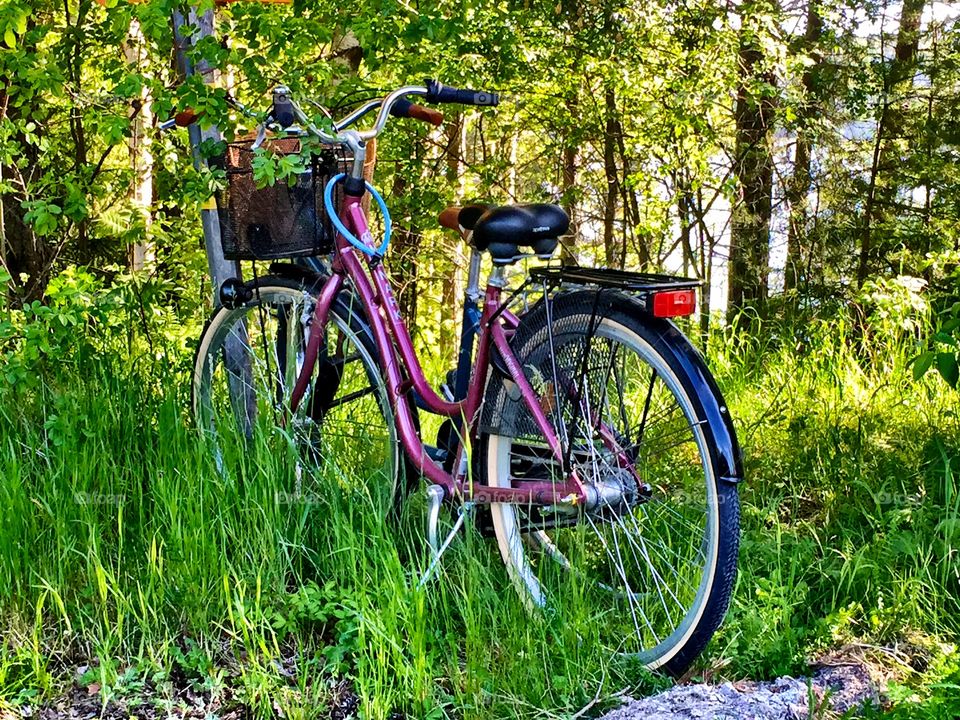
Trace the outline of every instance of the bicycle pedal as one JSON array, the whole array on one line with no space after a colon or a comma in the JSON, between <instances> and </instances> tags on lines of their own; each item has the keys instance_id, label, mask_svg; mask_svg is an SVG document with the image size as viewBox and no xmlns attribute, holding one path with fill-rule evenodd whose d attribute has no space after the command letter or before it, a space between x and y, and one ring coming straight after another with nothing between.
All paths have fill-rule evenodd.
<instances>
[{"instance_id":1,"label":"bicycle pedal","mask_svg":"<svg viewBox=\"0 0 960 720\"><path fill-rule=\"evenodd\" d=\"M452 472L454 462L458 453L460 445L460 439L455 425L452 420L446 419L442 424L438 432L436 444L438 452L442 457L439 461L447 472Z\"/></svg>"},{"instance_id":2,"label":"bicycle pedal","mask_svg":"<svg viewBox=\"0 0 960 720\"><path fill-rule=\"evenodd\" d=\"M440 386L441 393L447 402L454 402L456 397L454 389L456 385L457 374L455 369L447 372L444 380Z\"/></svg>"},{"instance_id":3,"label":"bicycle pedal","mask_svg":"<svg viewBox=\"0 0 960 720\"><path fill-rule=\"evenodd\" d=\"M446 383L442 383L440 387L441 394L444 399L448 402L454 402L454 393L450 386Z\"/></svg>"}]
</instances>

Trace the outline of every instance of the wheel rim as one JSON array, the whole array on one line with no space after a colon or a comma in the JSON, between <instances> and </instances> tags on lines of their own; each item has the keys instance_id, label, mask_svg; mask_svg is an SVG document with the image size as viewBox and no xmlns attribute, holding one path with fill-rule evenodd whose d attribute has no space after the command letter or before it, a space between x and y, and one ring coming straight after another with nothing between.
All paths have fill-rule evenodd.
<instances>
[{"instance_id":1,"label":"wheel rim","mask_svg":"<svg viewBox=\"0 0 960 720\"><path fill-rule=\"evenodd\" d=\"M393 502L399 464L399 448L385 387L371 353L339 312L332 310L313 377L296 413L289 413L292 390L303 361L315 299L311 294L283 287L263 287L251 302L240 308L222 311L203 338L195 374L195 412L199 426L210 440L220 471L227 472L232 460L258 446L272 454L285 452L293 454L299 494L304 480L334 480L349 488L368 488L377 503ZM239 361L228 367L226 361L227 347Z\"/></svg>"},{"instance_id":2,"label":"wheel rim","mask_svg":"<svg viewBox=\"0 0 960 720\"><path fill-rule=\"evenodd\" d=\"M534 516L530 510L503 504L491 508L500 548L513 580L529 604L564 611L576 604L575 614L596 626L597 639L610 649L633 656L652 669L664 665L688 642L705 610L716 570L719 540L719 509L716 485L704 433L677 376L647 341L625 326L607 319L600 322L589 349L589 362L584 366L583 318L561 318L554 336L557 370L548 354L534 352L523 360L557 429L565 448L572 446L570 457L582 480L612 482L620 476L619 463L596 427L617 428L618 437L642 438L619 445L630 449L639 478L651 486L648 502L623 503L618 509L583 513L576 526L546 529L549 519ZM489 483L502 487L527 472L530 479L560 479L557 465L543 462L542 442L519 421L506 433L490 436L487 455ZM556 400L555 384L563 385L563 371L577 372L582 366L600 380Z\"/></svg>"}]
</instances>

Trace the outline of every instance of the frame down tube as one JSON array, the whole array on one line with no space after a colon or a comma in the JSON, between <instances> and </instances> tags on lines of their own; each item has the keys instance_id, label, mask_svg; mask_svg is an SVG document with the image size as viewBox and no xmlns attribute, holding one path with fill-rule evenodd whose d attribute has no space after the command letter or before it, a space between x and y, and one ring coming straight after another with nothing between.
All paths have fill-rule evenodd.
<instances>
[{"instance_id":1,"label":"frame down tube","mask_svg":"<svg viewBox=\"0 0 960 720\"><path fill-rule=\"evenodd\" d=\"M399 437L408 457L418 470L432 483L441 486L448 497L454 494L456 488L453 478L428 455L423 445L411 410L403 397L416 385L415 381L419 375L420 384L430 393L421 395L429 403L432 399L444 405L445 415L460 412L460 404L443 402L430 388L418 363L411 368L414 380L405 379L390 331L396 325L402 326L402 322L379 259L371 260L371 272L377 285L375 289L354 248L342 235L338 234L336 241L338 262L334 262L334 272L342 277L344 272L349 276L364 308L380 357L380 365L386 378L389 396ZM357 237L367 240L370 236L360 198L347 196L344 200L341 218L347 228L352 230ZM407 333L408 350L413 353L412 344Z\"/></svg>"},{"instance_id":2,"label":"frame down tube","mask_svg":"<svg viewBox=\"0 0 960 720\"><path fill-rule=\"evenodd\" d=\"M564 482L524 482L522 488L496 488L478 485L474 489L476 502L533 502L537 504L555 504L561 502L573 505L580 505L586 501L586 492L576 473L567 468L562 446L533 389L523 372L521 365L510 345L503 325L494 319L486 319L481 341L493 344L500 353L512 379L516 384L527 407L565 477ZM496 311L498 303L488 292L484 315L488 318ZM516 494L516 498L508 497Z\"/></svg>"}]
</instances>

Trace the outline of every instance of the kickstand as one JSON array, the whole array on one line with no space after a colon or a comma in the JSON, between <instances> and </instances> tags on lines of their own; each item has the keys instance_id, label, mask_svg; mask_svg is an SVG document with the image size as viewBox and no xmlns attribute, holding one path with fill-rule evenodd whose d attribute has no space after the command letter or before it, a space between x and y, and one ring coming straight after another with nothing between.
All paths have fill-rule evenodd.
<instances>
[{"instance_id":1,"label":"kickstand","mask_svg":"<svg viewBox=\"0 0 960 720\"><path fill-rule=\"evenodd\" d=\"M427 489L427 499L429 504L428 517L428 542L435 558L439 554L438 537L438 529L439 515L443 499L445 494L443 488L437 485L430 485Z\"/></svg>"},{"instance_id":2,"label":"kickstand","mask_svg":"<svg viewBox=\"0 0 960 720\"><path fill-rule=\"evenodd\" d=\"M452 528L441 544L438 545L438 525L440 509L444 494L443 489L438 486L430 486L427 490L430 506L428 514L428 540L432 553L431 562L418 584L418 588L424 587L434 574L439 566L442 557L464 524L467 515L472 509L472 503L465 503L460 509L459 514Z\"/></svg>"}]
</instances>

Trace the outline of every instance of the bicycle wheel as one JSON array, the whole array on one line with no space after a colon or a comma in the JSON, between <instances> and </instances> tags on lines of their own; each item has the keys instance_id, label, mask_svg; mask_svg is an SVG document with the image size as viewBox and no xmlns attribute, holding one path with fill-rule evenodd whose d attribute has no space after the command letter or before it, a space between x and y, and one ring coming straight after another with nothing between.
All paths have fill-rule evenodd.
<instances>
[{"instance_id":1,"label":"bicycle wheel","mask_svg":"<svg viewBox=\"0 0 960 720\"><path fill-rule=\"evenodd\" d=\"M721 623L734 583L739 534L739 509L736 484L712 444L726 431L739 473L739 452L729 424L719 429L711 419L727 412L714 385L708 397L689 371L691 357L704 370L698 356L672 324L646 316L628 296L604 291L561 294L524 317L511 344L581 481L605 498L593 507L570 510L503 504L491 505L492 519L501 554L515 585L530 605L552 608L563 622L575 623L581 636L600 644L603 651L634 656L647 667L679 675L693 662ZM513 382L496 372L486 391L480 450L480 476L495 487L521 486L525 480L560 481L561 473Z\"/></svg>"},{"instance_id":2,"label":"bicycle wheel","mask_svg":"<svg viewBox=\"0 0 960 720\"><path fill-rule=\"evenodd\" d=\"M193 379L193 406L198 425L211 440L219 468L225 472L232 462L241 461L254 447L273 455L285 453L294 457L299 492L304 475L340 481L346 487L369 487L372 498L385 507L394 501L402 468L400 449L384 381L379 372L376 349L368 327L349 305L346 293L334 302L311 382L295 413L290 412L290 397L303 360L318 293L316 288L283 278L267 277L256 282L250 301L235 309L220 308L209 321L198 348Z\"/></svg>"}]
</instances>

